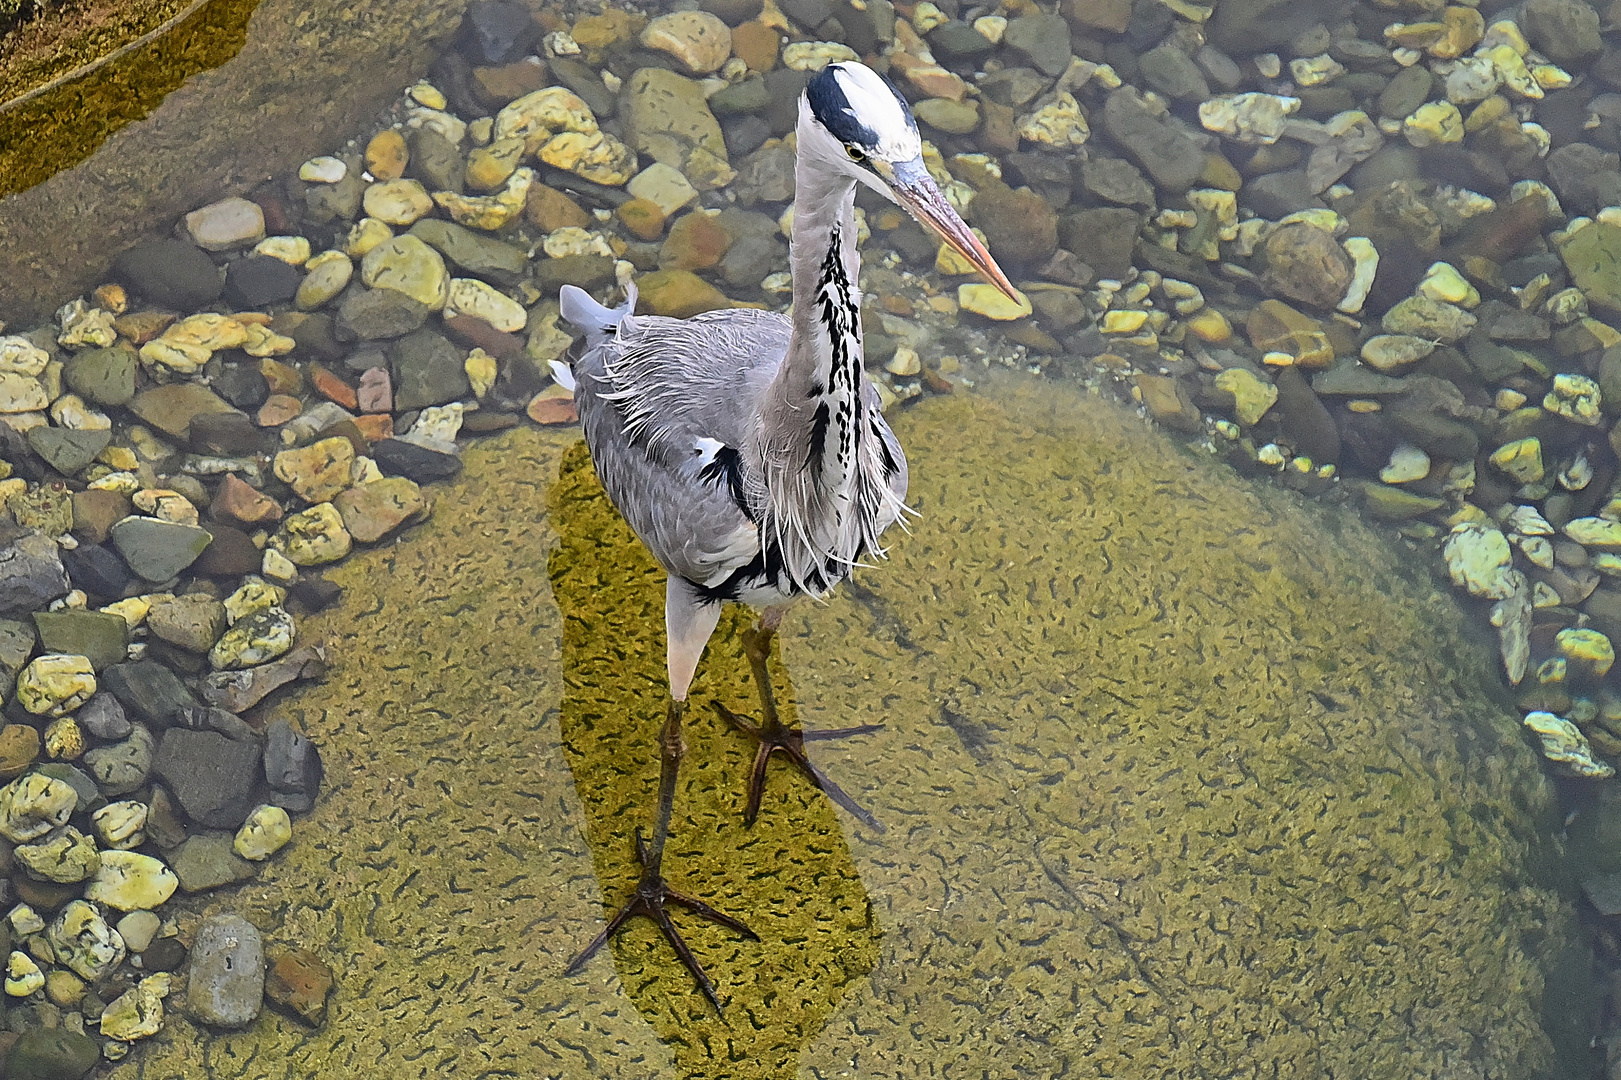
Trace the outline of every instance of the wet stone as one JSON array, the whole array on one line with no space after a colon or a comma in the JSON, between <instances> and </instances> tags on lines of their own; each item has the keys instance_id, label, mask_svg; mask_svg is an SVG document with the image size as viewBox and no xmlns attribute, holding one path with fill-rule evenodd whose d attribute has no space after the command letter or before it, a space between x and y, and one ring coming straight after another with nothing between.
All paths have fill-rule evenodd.
<instances>
[{"instance_id":1,"label":"wet stone","mask_svg":"<svg viewBox=\"0 0 1621 1080\"><path fill-rule=\"evenodd\" d=\"M121 521L112 528L110 538L124 560L139 575L150 582L163 582L171 579L194 562L211 540L210 534L200 527L159 520L155 518L133 517Z\"/></svg>"},{"instance_id":2,"label":"wet stone","mask_svg":"<svg viewBox=\"0 0 1621 1080\"><path fill-rule=\"evenodd\" d=\"M60 558L57 544L47 537L28 532L8 542L0 541L0 617L25 616L45 607L68 591L69 583Z\"/></svg>"},{"instance_id":3,"label":"wet stone","mask_svg":"<svg viewBox=\"0 0 1621 1080\"><path fill-rule=\"evenodd\" d=\"M127 404L134 395L136 383L135 378L138 361L135 349L126 343L119 343L107 348L88 349L76 353L67 360L63 373L64 380L74 392L99 405L112 406Z\"/></svg>"},{"instance_id":4,"label":"wet stone","mask_svg":"<svg viewBox=\"0 0 1621 1080\"><path fill-rule=\"evenodd\" d=\"M467 7L457 40L458 49L474 64L488 66L507 64L520 60L535 47L540 35L540 29L527 5L500 0L473 0Z\"/></svg>"},{"instance_id":5,"label":"wet stone","mask_svg":"<svg viewBox=\"0 0 1621 1080\"><path fill-rule=\"evenodd\" d=\"M77 430L61 427L40 426L27 431L28 444L52 468L64 476L72 476L90 464L110 442L111 432L107 430Z\"/></svg>"},{"instance_id":6,"label":"wet stone","mask_svg":"<svg viewBox=\"0 0 1621 1080\"><path fill-rule=\"evenodd\" d=\"M154 765L155 743L149 731L142 725L131 725L128 737L110 745L92 748L85 753L83 762L103 792L110 796L126 794L137 790L145 784L150 776Z\"/></svg>"},{"instance_id":7,"label":"wet stone","mask_svg":"<svg viewBox=\"0 0 1621 1080\"><path fill-rule=\"evenodd\" d=\"M181 442L188 441L191 421L197 416L206 413L226 413L235 411L232 406L209 388L195 383L177 383L143 390L134 397L129 406L130 410L144 422L156 428L167 436Z\"/></svg>"},{"instance_id":8,"label":"wet stone","mask_svg":"<svg viewBox=\"0 0 1621 1080\"><path fill-rule=\"evenodd\" d=\"M456 455L443 453L397 439L386 439L372 446L372 456L384 474L406 477L420 484L451 478L461 471L462 463Z\"/></svg>"},{"instance_id":9,"label":"wet stone","mask_svg":"<svg viewBox=\"0 0 1621 1080\"><path fill-rule=\"evenodd\" d=\"M85 656L96 671L124 660L127 649L129 628L124 619L118 615L94 611L65 609L53 612L36 612L33 617L37 628L41 647L47 652Z\"/></svg>"},{"instance_id":10,"label":"wet stone","mask_svg":"<svg viewBox=\"0 0 1621 1080\"><path fill-rule=\"evenodd\" d=\"M88 1074L101 1058L97 1044L85 1034L60 1027L42 1028L25 1031L16 1039L7 1058L7 1076L13 1080L78 1080Z\"/></svg>"},{"instance_id":11,"label":"wet stone","mask_svg":"<svg viewBox=\"0 0 1621 1080\"><path fill-rule=\"evenodd\" d=\"M356 290L347 295L339 307L337 326L340 333L351 338L374 339L396 338L420 328L426 320L431 308L418 300L397 290L380 288Z\"/></svg>"},{"instance_id":12,"label":"wet stone","mask_svg":"<svg viewBox=\"0 0 1621 1080\"><path fill-rule=\"evenodd\" d=\"M146 241L124 252L114 260L112 276L152 303L163 307L185 311L200 309L218 299L223 288L223 274L207 254L195 245L176 239Z\"/></svg>"},{"instance_id":13,"label":"wet stone","mask_svg":"<svg viewBox=\"0 0 1621 1080\"><path fill-rule=\"evenodd\" d=\"M297 291L303 275L298 268L271 256L254 255L232 262L227 270L224 292L225 301L240 310L261 310L267 306L290 300Z\"/></svg>"},{"instance_id":14,"label":"wet stone","mask_svg":"<svg viewBox=\"0 0 1621 1080\"><path fill-rule=\"evenodd\" d=\"M396 409L403 410L443 404L467 397L471 390L460 355L454 346L441 334L424 328L393 341L388 350L393 369L394 403Z\"/></svg>"},{"instance_id":15,"label":"wet stone","mask_svg":"<svg viewBox=\"0 0 1621 1080\"><path fill-rule=\"evenodd\" d=\"M277 718L267 727L264 755L264 768L267 783L271 790L270 802L293 812L306 812L313 808L323 775L323 766L316 746L284 718Z\"/></svg>"},{"instance_id":16,"label":"wet stone","mask_svg":"<svg viewBox=\"0 0 1621 1080\"><path fill-rule=\"evenodd\" d=\"M154 770L193 821L204 827L234 829L241 825L253 803L253 791L261 774L261 755L258 746L235 741L215 732L172 728L164 733L156 755Z\"/></svg>"},{"instance_id":17,"label":"wet stone","mask_svg":"<svg viewBox=\"0 0 1621 1080\"><path fill-rule=\"evenodd\" d=\"M76 720L87 733L96 738L109 741L122 739L130 734L131 726L118 699L108 692L102 691L94 695L75 715Z\"/></svg>"},{"instance_id":18,"label":"wet stone","mask_svg":"<svg viewBox=\"0 0 1621 1080\"><path fill-rule=\"evenodd\" d=\"M448 221L431 218L415 222L409 233L418 237L440 252L450 263L466 274L504 285L514 284L522 277L527 265L526 254L522 249ZM531 188L531 199L535 190L549 190L537 185Z\"/></svg>"},{"instance_id":19,"label":"wet stone","mask_svg":"<svg viewBox=\"0 0 1621 1080\"><path fill-rule=\"evenodd\" d=\"M101 673L100 680L103 689L111 693L134 719L160 729L169 725L173 714L182 707L197 705L196 700L176 676L161 664L146 659L112 666Z\"/></svg>"},{"instance_id":20,"label":"wet stone","mask_svg":"<svg viewBox=\"0 0 1621 1080\"><path fill-rule=\"evenodd\" d=\"M258 930L239 914L211 915L199 924L190 953L190 970L187 989L187 1009L193 1017L206 1024L222 1027L244 1027L256 1018L261 1008L265 979L262 941Z\"/></svg>"},{"instance_id":21,"label":"wet stone","mask_svg":"<svg viewBox=\"0 0 1621 1080\"><path fill-rule=\"evenodd\" d=\"M333 987L334 979L331 968L313 952L307 949L296 949L279 954L272 960L266 980L265 997L275 1005L286 1010L312 1026L319 1026L326 1016L326 997Z\"/></svg>"},{"instance_id":22,"label":"wet stone","mask_svg":"<svg viewBox=\"0 0 1621 1080\"><path fill-rule=\"evenodd\" d=\"M1159 187L1172 194L1184 193L1198 182L1205 167L1205 153L1194 136L1157 112L1134 87L1124 86L1109 93L1102 111L1104 127L1112 139L1148 173Z\"/></svg>"},{"instance_id":23,"label":"wet stone","mask_svg":"<svg viewBox=\"0 0 1621 1080\"><path fill-rule=\"evenodd\" d=\"M268 382L255 364L236 363L222 365L219 374L213 377L212 386L216 393L232 406L247 410L257 409L269 395Z\"/></svg>"},{"instance_id":24,"label":"wet stone","mask_svg":"<svg viewBox=\"0 0 1621 1080\"><path fill-rule=\"evenodd\" d=\"M145 623L154 635L193 653L206 653L224 631L226 626L225 608L218 600L204 594L188 594L153 603Z\"/></svg>"},{"instance_id":25,"label":"wet stone","mask_svg":"<svg viewBox=\"0 0 1621 1080\"><path fill-rule=\"evenodd\" d=\"M406 171L407 175L420 181L430 190L460 193L463 189L464 163L457 146L439 132L426 126L413 131L410 137L410 160Z\"/></svg>"}]
</instances>

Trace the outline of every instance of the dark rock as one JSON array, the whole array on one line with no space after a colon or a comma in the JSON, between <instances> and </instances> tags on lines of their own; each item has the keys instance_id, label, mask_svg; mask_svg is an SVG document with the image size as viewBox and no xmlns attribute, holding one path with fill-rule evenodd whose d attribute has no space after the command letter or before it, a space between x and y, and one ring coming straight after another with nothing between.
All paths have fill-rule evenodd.
<instances>
[{"instance_id":1,"label":"dark rock","mask_svg":"<svg viewBox=\"0 0 1621 1080\"><path fill-rule=\"evenodd\" d=\"M99 405L114 406L127 404L134 395L136 385L137 353L131 344L121 341L110 347L84 350L73 355L66 361L63 376L68 385L74 392Z\"/></svg>"},{"instance_id":2,"label":"dark rock","mask_svg":"<svg viewBox=\"0 0 1621 1080\"><path fill-rule=\"evenodd\" d=\"M1410 442L1434 456L1460 461L1472 459L1479 450L1479 437L1472 427L1463 422L1426 412L1401 410L1389 412L1388 416L1391 426Z\"/></svg>"},{"instance_id":3,"label":"dark rock","mask_svg":"<svg viewBox=\"0 0 1621 1080\"><path fill-rule=\"evenodd\" d=\"M763 8L763 0L701 0L698 8L717 16L730 27L734 27L757 17Z\"/></svg>"},{"instance_id":4,"label":"dark rock","mask_svg":"<svg viewBox=\"0 0 1621 1080\"><path fill-rule=\"evenodd\" d=\"M592 293L614 281L614 260L611 256L591 254L579 254L538 260L533 264L534 282L543 295L555 295L562 284L574 284ZM460 394L464 396L468 391L463 389Z\"/></svg>"},{"instance_id":5,"label":"dark rock","mask_svg":"<svg viewBox=\"0 0 1621 1080\"><path fill-rule=\"evenodd\" d=\"M771 104L763 116L774 134L781 136L793 131L797 123L798 99L808 83L812 73L779 67L763 74L771 97Z\"/></svg>"},{"instance_id":6,"label":"dark rock","mask_svg":"<svg viewBox=\"0 0 1621 1080\"><path fill-rule=\"evenodd\" d=\"M255 791L261 775L261 753L258 746L233 740L213 731L194 731L171 727L163 735L158 747L154 769L193 822L205 827L235 829L240 826L255 803Z\"/></svg>"},{"instance_id":7,"label":"dark rock","mask_svg":"<svg viewBox=\"0 0 1621 1080\"><path fill-rule=\"evenodd\" d=\"M1299 371L1293 367L1286 367L1279 370L1274 381L1279 393L1273 412L1280 417L1283 438L1299 453L1307 455L1316 463L1337 463L1340 455L1340 437L1333 417L1317 397Z\"/></svg>"},{"instance_id":8,"label":"dark rock","mask_svg":"<svg viewBox=\"0 0 1621 1080\"><path fill-rule=\"evenodd\" d=\"M289 599L296 601L308 612L318 612L337 602L342 597L342 588L334 582L314 574L305 574L289 588ZM497 426L491 426L490 430L501 430L516 425L517 419L509 414L490 414L481 409L479 415L499 420L510 418L511 423L502 423Z\"/></svg>"},{"instance_id":9,"label":"dark rock","mask_svg":"<svg viewBox=\"0 0 1621 1080\"><path fill-rule=\"evenodd\" d=\"M1287 45L1300 33L1317 24L1334 25L1351 5L1345 0L1318 0L1305 6L1292 0L1226 0L1218 6L1209 26L1210 38L1214 45L1235 56L1249 56Z\"/></svg>"},{"instance_id":10,"label":"dark rock","mask_svg":"<svg viewBox=\"0 0 1621 1080\"><path fill-rule=\"evenodd\" d=\"M1025 67L1011 67L989 74L977 83L982 95L994 102L1016 109L1022 109L1045 91L1052 81L1033 68Z\"/></svg>"},{"instance_id":11,"label":"dark rock","mask_svg":"<svg viewBox=\"0 0 1621 1080\"><path fill-rule=\"evenodd\" d=\"M246 532L228 525L212 523L206 527L213 540L192 567L194 573L212 577L233 577L257 572L262 565L263 555Z\"/></svg>"},{"instance_id":12,"label":"dark rock","mask_svg":"<svg viewBox=\"0 0 1621 1080\"><path fill-rule=\"evenodd\" d=\"M1621 202L1621 153L1607 152L1585 142L1575 142L1560 147L1549 154L1546 163L1548 181L1568 214L1594 214L1600 208Z\"/></svg>"},{"instance_id":13,"label":"dark rock","mask_svg":"<svg viewBox=\"0 0 1621 1080\"><path fill-rule=\"evenodd\" d=\"M801 26L814 29L835 15L836 9L833 0L783 0L778 6L790 19Z\"/></svg>"},{"instance_id":14,"label":"dark rock","mask_svg":"<svg viewBox=\"0 0 1621 1080\"><path fill-rule=\"evenodd\" d=\"M587 103L599 122L616 115L618 102L617 95L608 91L597 72L587 64L565 57L555 57L550 62L551 71L557 81L567 87Z\"/></svg>"},{"instance_id":15,"label":"dark rock","mask_svg":"<svg viewBox=\"0 0 1621 1080\"><path fill-rule=\"evenodd\" d=\"M339 307L337 330L340 335L349 339L383 339L396 338L415 331L426 322L430 309L423 303L397 290L384 288L355 290L346 294Z\"/></svg>"},{"instance_id":16,"label":"dark rock","mask_svg":"<svg viewBox=\"0 0 1621 1080\"><path fill-rule=\"evenodd\" d=\"M210 706L195 706L183 708L176 713L176 726L195 731L214 731L236 741L258 744L259 738L253 728L234 714L223 709Z\"/></svg>"},{"instance_id":17,"label":"dark rock","mask_svg":"<svg viewBox=\"0 0 1621 1080\"><path fill-rule=\"evenodd\" d=\"M266 779L271 791L270 802L294 812L304 812L312 809L323 777L323 769L317 748L306 736L294 729L286 719L277 717L267 727L264 761Z\"/></svg>"},{"instance_id":18,"label":"dark rock","mask_svg":"<svg viewBox=\"0 0 1621 1080\"><path fill-rule=\"evenodd\" d=\"M269 396L269 382L255 364L243 363L226 363L221 366L220 372L213 380L212 385L215 392L231 405L243 410L257 410Z\"/></svg>"},{"instance_id":19,"label":"dark rock","mask_svg":"<svg viewBox=\"0 0 1621 1080\"><path fill-rule=\"evenodd\" d=\"M1303 222L1296 222L1276 228L1268 237L1264 247L1267 284L1279 295L1321 308L1332 308L1344 297L1352 279L1352 259L1330 232Z\"/></svg>"},{"instance_id":20,"label":"dark rock","mask_svg":"<svg viewBox=\"0 0 1621 1080\"><path fill-rule=\"evenodd\" d=\"M1002 48L1012 56L1051 77L1062 75L1068 68L1072 56L1069 24L1059 15L1040 14L1022 16L1009 21L1003 35Z\"/></svg>"},{"instance_id":21,"label":"dark rock","mask_svg":"<svg viewBox=\"0 0 1621 1080\"><path fill-rule=\"evenodd\" d=\"M174 713L180 708L197 704L196 700L175 675L162 665L150 660L112 665L100 674L100 685L139 721L160 729L168 726Z\"/></svg>"},{"instance_id":22,"label":"dark rock","mask_svg":"<svg viewBox=\"0 0 1621 1080\"><path fill-rule=\"evenodd\" d=\"M131 517L117 523L111 530L110 539L126 563L142 578L155 583L168 581L195 562L212 538L201 527L142 517Z\"/></svg>"},{"instance_id":23,"label":"dark rock","mask_svg":"<svg viewBox=\"0 0 1621 1080\"><path fill-rule=\"evenodd\" d=\"M1304 209L1323 206L1322 200L1312 191L1304 169L1291 169L1286 171L1269 173L1245 185L1241 190L1240 200L1260 217L1275 220Z\"/></svg>"},{"instance_id":24,"label":"dark rock","mask_svg":"<svg viewBox=\"0 0 1621 1080\"><path fill-rule=\"evenodd\" d=\"M287 313L272 322L271 329L292 338L296 345L292 355L299 360L312 360L324 363L334 363L342 358L348 350L337 339L335 323L332 317L324 312L307 313Z\"/></svg>"},{"instance_id":25,"label":"dark rock","mask_svg":"<svg viewBox=\"0 0 1621 1080\"><path fill-rule=\"evenodd\" d=\"M130 410L144 422L156 428L170 438L183 443L188 441L191 421L202 413L227 413L237 411L208 387L195 383L176 383L146 389L137 394L130 404Z\"/></svg>"},{"instance_id":26,"label":"dark rock","mask_svg":"<svg viewBox=\"0 0 1621 1080\"><path fill-rule=\"evenodd\" d=\"M151 794L146 832L148 837L158 848L169 851L183 845L189 837L189 831L181 811L168 791L160 784L154 783L151 788Z\"/></svg>"},{"instance_id":27,"label":"dark rock","mask_svg":"<svg viewBox=\"0 0 1621 1080\"><path fill-rule=\"evenodd\" d=\"M111 797L133 792L146 784L152 772L156 745L153 736L145 726L131 723L128 736L121 741L104 746L95 747L84 754L82 761L96 780L90 787L93 795L98 789Z\"/></svg>"},{"instance_id":28,"label":"dark rock","mask_svg":"<svg viewBox=\"0 0 1621 1080\"><path fill-rule=\"evenodd\" d=\"M259 311L270 305L290 301L296 292L304 274L298 268L272 256L251 255L231 263L227 269L223 298L237 310Z\"/></svg>"},{"instance_id":29,"label":"dark rock","mask_svg":"<svg viewBox=\"0 0 1621 1080\"><path fill-rule=\"evenodd\" d=\"M208 1025L231 1028L245 1027L258 1016L262 1003L265 977L262 939L257 928L238 914L217 914L205 918L198 926L191 949L186 1001L188 1013L194 1018Z\"/></svg>"},{"instance_id":30,"label":"dark rock","mask_svg":"<svg viewBox=\"0 0 1621 1080\"><path fill-rule=\"evenodd\" d=\"M37 426L26 432L29 445L49 466L64 476L72 476L93 462L95 458L111 441L110 430L87 430L50 426Z\"/></svg>"},{"instance_id":31,"label":"dark rock","mask_svg":"<svg viewBox=\"0 0 1621 1080\"><path fill-rule=\"evenodd\" d=\"M1195 61L1183 50L1170 43L1152 49L1141 57L1140 64L1141 75L1154 90L1174 100L1185 101L1201 101L1210 97L1210 86Z\"/></svg>"},{"instance_id":32,"label":"dark rock","mask_svg":"<svg viewBox=\"0 0 1621 1080\"><path fill-rule=\"evenodd\" d=\"M59 556L57 543L38 533L26 533L8 540L0 539L0 618L25 616L48 607L50 602L65 595L69 589L68 579Z\"/></svg>"},{"instance_id":33,"label":"dark rock","mask_svg":"<svg viewBox=\"0 0 1621 1080\"><path fill-rule=\"evenodd\" d=\"M1205 167L1206 155L1199 138L1156 109L1133 87L1128 85L1111 92L1105 102L1103 110L1103 127L1118 146L1142 167L1163 190L1174 194L1182 194L1198 183Z\"/></svg>"},{"instance_id":34,"label":"dark rock","mask_svg":"<svg viewBox=\"0 0 1621 1080\"><path fill-rule=\"evenodd\" d=\"M1052 207L1040 196L1028 191L1020 191L998 183L987 183L971 203L969 209L970 218L985 234L992 253L1001 262L1013 267L1023 267L1038 264L1050 256L1058 247L1058 218Z\"/></svg>"},{"instance_id":35,"label":"dark rock","mask_svg":"<svg viewBox=\"0 0 1621 1080\"><path fill-rule=\"evenodd\" d=\"M125 660L128 647L129 628L127 622L117 614L79 609L64 609L52 612L35 612L33 616L41 645L45 652L85 656L97 672Z\"/></svg>"},{"instance_id":36,"label":"dark rock","mask_svg":"<svg viewBox=\"0 0 1621 1080\"><path fill-rule=\"evenodd\" d=\"M765 108L770 103L770 95L764 79L757 75L752 75L719 91L708 98L709 107L716 117L753 113Z\"/></svg>"},{"instance_id":37,"label":"dark rock","mask_svg":"<svg viewBox=\"0 0 1621 1080\"><path fill-rule=\"evenodd\" d=\"M772 136L772 129L766 121L757 116L743 116L721 117L719 121L728 155L731 160L739 160L757 149Z\"/></svg>"},{"instance_id":38,"label":"dark rock","mask_svg":"<svg viewBox=\"0 0 1621 1080\"><path fill-rule=\"evenodd\" d=\"M217 456L237 456L274 452L276 446L270 433L259 427L244 413L234 411L227 413L205 413L194 417L188 429L188 442L191 450L199 454Z\"/></svg>"},{"instance_id":39,"label":"dark rock","mask_svg":"<svg viewBox=\"0 0 1621 1080\"><path fill-rule=\"evenodd\" d=\"M94 596L114 600L122 597L131 577L128 568L115 553L98 544L81 543L77 548L61 551L61 559L72 585Z\"/></svg>"},{"instance_id":40,"label":"dark rock","mask_svg":"<svg viewBox=\"0 0 1621 1080\"><path fill-rule=\"evenodd\" d=\"M1416 64L1398 72L1386 85L1378 99L1379 114L1386 119L1402 120L1431 98L1434 87L1434 79L1428 68L1421 64Z\"/></svg>"},{"instance_id":41,"label":"dark rock","mask_svg":"<svg viewBox=\"0 0 1621 1080\"><path fill-rule=\"evenodd\" d=\"M1136 167L1122 159L1094 154L1080 164L1081 185L1087 192L1104 201L1124 206L1139 206L1152 210L1156 204L1153 187Z\"/></svg>"},{"instance_id":42,"label":"dark rock","mask_svg":"<svg viewBox=\"0 0 1621 1080\"><path fill-rule=\"evenodd\" d=\"M443 404L467 397L472 392L459 351L442 334L422 328L396 340L388 347L392 369L395 409L402 410Z\"/></svg>"},{"instance_id":43,"label":"dark rock","mask_svg":"<svg viewBox=\"0 0 1621 1080\"><path fill-rule=\"evenodd\" d=\"M730 286L737 289L758 288L764 277L787 263L787 251L783 244L769 237L745 236L729 247L718 268L722 279Z\"/></svg>"},{"instance_id":44,"label":"dark rock","mask_svg":"<svg viewBox=\"0 0 1621 1080\"><path fill-rule=\"evenodd\" d=\"M1597 11L1583 0L1527 0L1520 17L1520 22L1531 45L1559 64L1575 65L1597 54L1603 47L1600 31L1600 17Z\"/></svg>"},{"instance_id":45,"label":"dark rock","mask_svg":"<svg viewBox=\"0 0 1621 1080\"><path fill-rule=\"evenodd\" d=\"M427 127L421 127L412 131L409 137L410 155L405 176L420 180L430 191L450 191L458 194L462 192L464 180L464 161L457 147L439 132Z\"/></svg>"},{"instance_id":46,"label":"dark rock","mask_svg":"<svg viewBox=\"0 0 1621 1080\"><path fill-rule=\"evenodd\" d=\"M440 252L445 258L465 275L480 278L498 285L512 285L522 278L529 263L523 249L442 219L424 218L413 225L409 232Z\"/></svg>"},{"instance_id":47,"label":"dark rock","mask_svg":"<svg viewBox=\"0 0 1621 1080\"><path fill-rule=\"evenodd\" d=\"M1093 267L1099 277L1121 279L1129 272L1140 220L1137 212L1123 208L1099 208L1081 211L1062 217L1058 227L1063 246Z\"/></svg>"},{"instance_id":48,"label":"dark rock","mask_svg":"<svg viewBox=\"0 0 1621 1080\"><path fill-rule=\"evenodd\" d=\"M997 46L967 23L960 20L954 19L932 29L926 37L931 51L942 62L966 61L972 63L996 51Z\"/></svg>"},{"instance_id":49,"label":"dark rock","mask_svg":"<svg viewBox=\"0 0 1621 1080\"><path fill-rule=\"evenodd\" d=\"M125 739L131 732L132 727L116 697L108 692L102 691L95 694L75 715L75 719L83 729L95 738L109 741Z\"/></svg>"},{"instance_id":50,"label":"dark rock","mask_svg":"<svg viewBox=\"0 0 1621 1080\"><path fill-rule=\"evenodd\" d=\"M300 646L277 661L244 670L212 673L204 678L202 694L209 703L235 713L240 713L253 707L278 688L299 679L318 679L325 674L325 653L319 646Z\"/></svg>"},{"instance_id":51,"label":"dark rock","mask_svg":"<svg viewBox=\"0 0 1621 1080\"><path fill-rule=\"evenodd\" d=\"M206 253L190 243L171 238L145 241L125 251L114 260L112 276L154 305L183 311L201 309L219 298L223 288L223 278L220 271Z\"/></svg>"},{"instance_id":52,"label":"dark rock","mask_svg":"<svg viewBox=\"0 0 1621 1080\"><path fill-rule=\"evenodd\" d=\"M795 153L791 148L780 144L758 150L741 161L734 186L741 206L750 207L762 203L786 202L794 196Z\"/></svg>"},{"instance_id":53,"label":"dark rock","mask_svg":"<svg viewBox=\"0 0 1621 1080\"><path fill-rule=\"evenodd\" d=\"M87 1075L100 1059L99 1048L93 1040L84 1034L61 1027L41 1028L25 1031L18 1037L6 1059L6 1077L10 1080L78 1080Z\"/></svg>"},{"instance_id":54,"label":"dark rock","mask_svg":"<svg viewBox=\"0 0 1621 1080\"><path fill-rule=\"evenodd\" d=\"M188 954L183 944L178 937L161 937L152 941L144 952L140 953L142 970L153 972L165 971L172 972L177 970L185 963ZM247 880L253 876L249 867L249 874L239 880Z\"/></svg>"},{"instance_id":55,"label":"dark rock","mask_svg":"<svg viewBox=\"0 0 1621 1080\"><path fill-rule=\"evenodd\" d=\"M385 475L401 475L419 483L427 483L453 477L462 470L462 463L456 455L443 453L397 439L385 439L372 446L372 456Z\"/></svg>"},{"instance_id":56,"label":"dark rock","mask_svg":"<svg viewBox=\"0 0 1621 1080\"><path fill-rule=\"evenodd\" d=\"M467 6L457 40L458 49L472 64L480 66L496 66L518 61L533 50L540 36L540 28L526 5L497 0L473 0Z\"/></svg>"}]
</instances>

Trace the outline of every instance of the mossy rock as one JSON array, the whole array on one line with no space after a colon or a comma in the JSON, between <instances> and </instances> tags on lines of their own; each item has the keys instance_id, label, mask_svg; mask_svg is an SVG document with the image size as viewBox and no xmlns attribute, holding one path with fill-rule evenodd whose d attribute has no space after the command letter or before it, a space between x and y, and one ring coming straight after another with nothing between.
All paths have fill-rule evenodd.
<instances>
[{"instance_id":1,"label":"mossy rock","mask_svg":"<svg viewBox=\"0 0 1621 1080\"><path fill-rule=\"evenodd\" d=\"M278 941L320 942L342 985L321 1030L274 1024L203 1038L180 1017L139 1051L143 1076L255 1075L293 1061L313 1075L435 1070L591 1077L838 1075L854 1059L871 1075L1320 1075L1429 1077L1575 1075L1541 1019L1576 970L1573 908L1537 876L1550 855L1551 791L1512 714L1476 689L1493 683L1492 651L1449 597L1350 514L1246 482L1108 406L1049 382L987 380L974 394L924 400L892 416L912 464L911 533L892 532L892 556L819 604L795 606L783 621L777 698L811 728L883 722L877 735L812 745L818 764L889 827L882 835L860 825L782 764L773 764L757 825L740 822L751 747L707 711L710 698L755 712L736 611L721 621L695 682L666 869L673 883L754 924L761 942L675 916L729 1006L719 1020L649 923L636 926L572 978L561 973L635 881L631 835L651 822L665 691L661 574L609 507L573 434L521 427L469 449L457 483L435 487L435 514L404 543L359 553L331 572L346 601L300 626L328 643L332 672L279 707L319 742L335 784L250 891L224 900Z\"/></svg>"}]
</instances>

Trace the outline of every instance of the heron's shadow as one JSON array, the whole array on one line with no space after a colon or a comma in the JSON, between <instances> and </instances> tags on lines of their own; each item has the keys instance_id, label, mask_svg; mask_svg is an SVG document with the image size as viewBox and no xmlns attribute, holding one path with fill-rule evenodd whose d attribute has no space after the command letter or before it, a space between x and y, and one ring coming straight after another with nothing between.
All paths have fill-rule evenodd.
<instances>
[{"instance_id":1,"label":"heron's shadow","mask_svg":"<svg viewBox=\"0 0 1621 1080\"><path fill-rule=\"evenodd\" d=\"M801 776L783 764L772 767L759 820L751 830L743 825L745 786L754 746L722 723L705 704L716 698L741 713L756 714L757 700L738 636L753 616L743 608L725 613L698 669L684 731L687 750L678 785L664 872L672 885L748 922L762 940L751 943L720 927L677 915L678 925L729 1006L725 1019L717 1017L653 925L645 921L615 938L610 954L627 993L686 1065L703 1072L705 1061L724 1061L731 1076L794 1076L800 1050L819 1030L850 982L868 974L878 958L878 929L833 806ZM547 568L564 619L561 736L581 804L604 903L617 908L636 886L633 833L651 826L658 784L657 738L667 702L663 623L664 575L607 499L582 442L565 452L550 498L550 515L560 537ZM785 722L793 719L793 692L780 662L773 662L773 678ZM591 964L610 963L607 950Z\"/></svg>"}]
</instances>

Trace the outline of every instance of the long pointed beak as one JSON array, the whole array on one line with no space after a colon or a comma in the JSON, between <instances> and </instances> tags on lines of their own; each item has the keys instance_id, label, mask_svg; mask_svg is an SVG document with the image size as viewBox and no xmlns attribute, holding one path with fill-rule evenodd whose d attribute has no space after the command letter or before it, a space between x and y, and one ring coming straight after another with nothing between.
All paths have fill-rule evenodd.
<instances>
[{"instance_id":1,"label":"long pointed beak","mask_svg":"<svg viewBox=\"0 0 1621 1080\"><path fill-rule=\"evenodd\" d=\"M983 244L948 202L936 183L923 166L921 159L895 169L890 187L899 205L936 234L976 268L985 279L1010 299L1019 302L1020 295Z\"/></svg>"}]
</instances>

